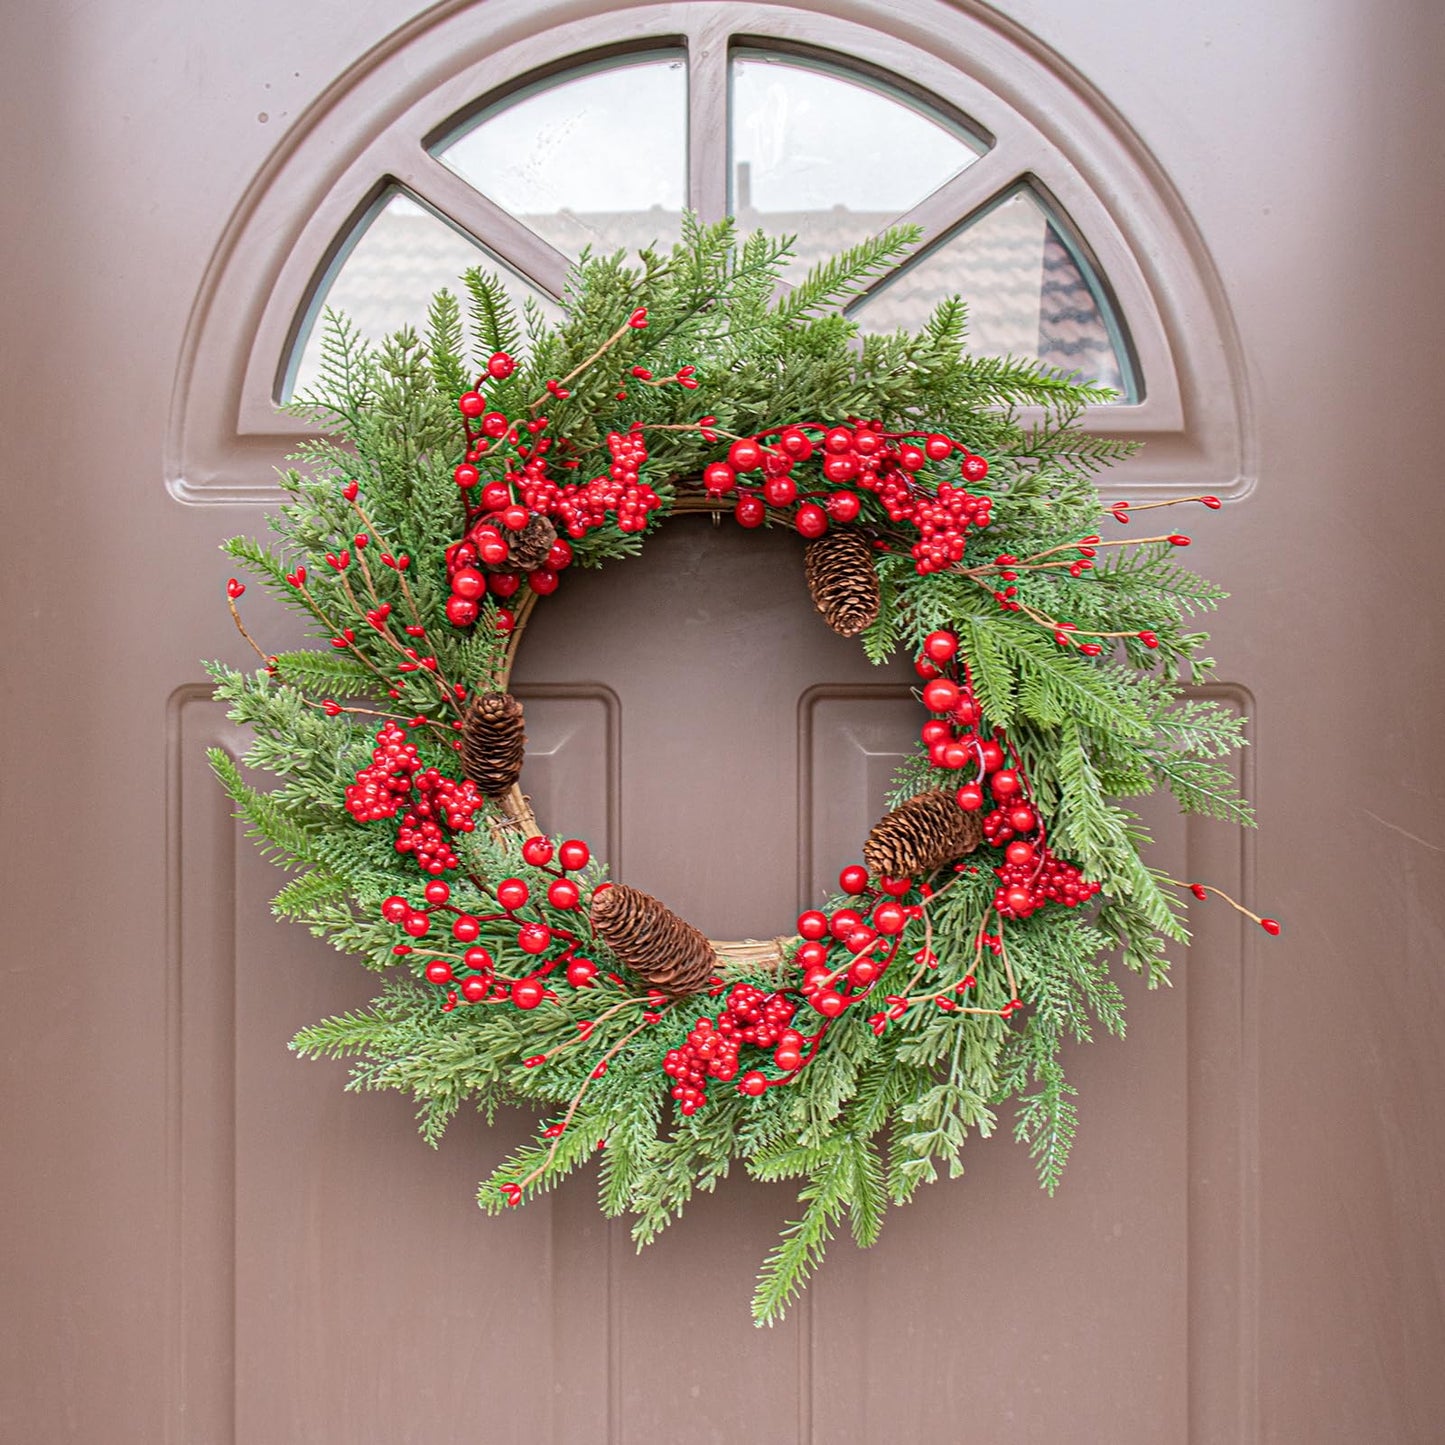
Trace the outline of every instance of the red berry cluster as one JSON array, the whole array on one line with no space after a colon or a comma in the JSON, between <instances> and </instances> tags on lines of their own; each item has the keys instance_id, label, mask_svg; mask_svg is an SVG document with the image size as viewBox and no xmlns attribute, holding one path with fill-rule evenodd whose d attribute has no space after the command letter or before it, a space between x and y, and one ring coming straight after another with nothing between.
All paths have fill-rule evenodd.
<instances>
[{"instance_id":1,"label":"red berry cluster","mask_svg":"<svg viewBox=\"0 0 1445 1445\"><path fill-rule=\"evenodd\" d=\"M545 436L548 418L512 419L503 410L491 409L481 391L473 389L457 400L466 428L467 450L453 476L466 501L467 534L446 552L447 574L451 592L446 611L452 625L465 628L476 621L485 592L505 600L522 585L522 573L506 569L514 536L535 516L549 517L566 536L577 541L612 518L622 532L641 532L662 501L640 475L648 456L640 422L625 433L613 432L606 437L610 461L607 471L583 483L562 478L563 471L574 471L582 464L569 438L555 438L560 461L553 459L554 439ZM557 590L558 574L573 561L572 545L559 536L543 564L527 573L527 585L541 596ZM499 351L488 362L487 376L504 381L514 370L513 358ZM559 400L570 394L559 383L548 382L548 391ZM493 479L483 481L484 466Z\"/></svg>"},{"instance_id":2,"label":"red berry cluster","mask_svg":"<svg viewBox=\"0 0 1445 1445\"><path fill-rule=\"evenodd\" d=\"M895 957L902 934L909 922L922 916L920 905L904 905L900 900L912 885L909 879L881 879L876 889L870 886L867 869L855 863L840 873L842 891L859 899L859 906L838 908L829 914L814 909L801 914L796 924L803 941L794 957L803 971L801 991L815 1012L830 1020L839 1016L847 1007L866 998Z\"/></svg>"},{"instance_id":3,"label":"red berry cluster","mask_svg":"<svg viewBox=\"0 0 1445 1445\"><path fill-rule=\"evenodd\" d=\"M996 804L982 819L983 838L991 847L1006 848L1005 865L995 870L1000 880L993 904L1002 917L1023 919L1051 900L1073 908L1095 896L1101 885L1085 881L1076 866L1056 857L1046 845L1043 821L1028 799L1025 775L1005 757L1003 730L995 729L993 738L983 736L983 714L964 667L962 683L944 675L944 669L957 671L959 660L958 638L950 631L937 631L926 636L916 670L927 679L922 691L924 706L939 716L924 724L920 733L934 767L951 770L974 766L977 775L957 790L956 801L966 812L983 809L987 789Z\"/></svg>"},{"instance_id":4,"label":"red berry cluster","mask_svg":"<svg viewBox=\"0 0 1445 1445\"><path fill-rule=\"evenodd\" d=\"M389 721L377 732L372 764L356 773L354 783L345 788L345 808L361 823L393 817L406 806L396 840L397 852L411 853L422 871L437 875L460 864L444 831L469 832L475 828L474 815L484 801L473 783L449 778L433 767L424 767L415 745L409 742L406 730Z\"/></svg>"},{"instance_id":5,"label":"red berry cluster","mask_svg":"<svg viewBox=\"0 0 1445 1445\"><path fill-rule=\"evenodd\" d=\"M801 423L733 442L726 462L715 462L703 470L705 490L717 498L736 491L735 517L742 526L755 527L763 523L767 506L781 510L796 504L795 529L810 539L822 535L832 522L852 522L862 509L858 491L873 492L892 522L912 524L920 536L911 549L917 572L925 575L962 561L967 528L989 526L992 499L943 482L931 491L914 478L931 461L942 461L961 451L960 472L965 481L980 482L988 475L988 462L946 436L930 433L920 446L907 434L885 432L879 422L857 422L844 426ZM810 461L821 446L824 489L802 491L794 472L796 465ZM755 471L763 474L761 485L749 485L740 479ZM764 443L771 435L778 439L771 446ZM808 433L821 434L817 443Z\"/></svg>"},{"instance_id":6,"label":"red berry cluster","mask_svg":"<svg viewBox=\"0 0 1445 1445\"><path fill-rule=\"evenodd\" d=\"M994 906L1001 917L1013 919L1026 918L1050 900L1073 908L1085 903L1099 891L1100 884L1084 880L1078 866L1058 858L1041 841L1038 846L1022 840L1010 843L1006 849L1004 865L995 869L1000 882L995 894Z\"/></svg>"},{"instance_id":7,"label":"red berry cluster","mask_svg":"<svg viewBox=\"0 0 1445 1445\"><path fill-rule=\"evenodd\" d=\"M710 1078L726 1082L737 1077L741 1046L777 1047L777 1054L793 1059L792 1069L801 1066L803 1036L788 1027L798 1007L784 992L769 993L750 984L737 984L730 990L725 1007L715 1019L699 1018L681 1047L667 1051L663 1065L664 1072L676 1080L671 1092L684 1116L694 1114L706 1101L706 1081ZM740 1091L753 1096L763 1093L769 1082L759 1071L749 1071L739 1082Z\"/></svg>"}]
</instances>

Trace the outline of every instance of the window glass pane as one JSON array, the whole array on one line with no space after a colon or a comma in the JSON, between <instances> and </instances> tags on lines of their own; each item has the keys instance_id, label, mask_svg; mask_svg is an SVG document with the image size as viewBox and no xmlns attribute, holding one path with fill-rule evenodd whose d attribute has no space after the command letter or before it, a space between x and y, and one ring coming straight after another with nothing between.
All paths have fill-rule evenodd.
<instances>
[{"instance_id":1,"label":"window glass pane","mask_svg":"<svg viewBox=\"0 0 1445 1445\"><path fill-rule=\"evenodd\" d=\"M406 325L422 330L432 294L446 287L467 306L460 277L477 265L496 273L518 310L529 295L543 305L549 316L558 315L555 303L473 241L395 189L360 222L319 289L297 344L298 357L283 393L286 397L306 388L319 374L323 307L327 306L344 313L373 342Z\"/></svg>"},{"instance_id":2,"label":"window glass pane","mask_svg":"<svg viewBox=\"0 0 1445 1445\"><path fill-rule=\"evenodd\" d=\"M667 57L588 70L552 83L485 113L458 137L446 140L435 152L438 159L571 258L587 246L606 252L655 244L670 246L678 237L686 193L687 85L685 58L668 53Z\"/></svg>"},{"instance_id":3,"label":"window glass pane","mask_svg":"<svg viewBox=\"0 0 1445 1445\"><path fill-rule=\"evenodd\" d=\"M972 163L985 148L977 137L903 95L839 70L750 52L738 52L731 64L731 207L745 231L757 228L797 235L801 267L873 235Z\"/></svg>"},{"instance_id":4,"label":"window glass pane","mask_svg":"<svg viewBox=\"0 0 1445 1445\"><path fill-rule=\"evenodd\" d=\"M1068 240L1068 233L1033 192L1025 188L1014 192L903 269L891 281L853 309L851 314L868 330L918 329L941 300L958 293L968 305L969 349L982 355L1036 357L1050 366L1114 388L1123 400L1138 399L1114 318L1090 269Z\"/></svg>"}]
</instances>

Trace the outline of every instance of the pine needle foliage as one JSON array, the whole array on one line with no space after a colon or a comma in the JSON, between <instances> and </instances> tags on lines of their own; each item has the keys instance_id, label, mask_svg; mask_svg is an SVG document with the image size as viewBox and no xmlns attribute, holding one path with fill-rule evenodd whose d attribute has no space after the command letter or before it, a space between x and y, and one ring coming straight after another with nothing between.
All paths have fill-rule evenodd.
<instances>
[{"instance_id":1,"label":"pine needle foliage","mask_svg":"<svg viewBox=\"0 0 1445 1445\"><path fill-rule=\"evenodd\" d=\"M441 678L486 690L506 665L492 603L474 629L447 626L444 553L464 524L453 472L465 445L456 400L497 350L514 355L516 371L486 384L491 405L515 417L545 398L551 434L569 437L580 461L606 467L606 435L641 423L649 446L648 480L667 503L737 436L794 423L876 417L888 431L941 432L988 456L993 520L980 556L1047 554L1101 528L1093 475L1129 448L1078 429L1082 408L1108 395L1035 364L969 354L964 300L945 299L919 331L861 336L840 309L918 239L899 227L818 265L791 291L779 286L789 242L688 218L670 254L586 256L573 272L559 323L512 308L497 278L477 269L434 299L422 326L370 344L344 316L326 313L319 380L291 406L319 429L284 474L274 539L232 538L225 550L305 621L318 646L283 652L253 673L212 664L217 693L252 739L240 759L215 750L211 763L251 837L292 872L273 908L383 976L373 1004L305 1028L292 1043L299 1056L350 1059L352 1089L402 1089L415 1099L422 1136L434 1143L459 1108L538 1110L538 1135L479 1187L478 1202L492 1213L549 1188L599 1154L599 1205L607 1216L630 1215L640 1248L737 1166L756 1180L798 1182L798 1212L763 1265L754 1307L759 1324L781 1318L844 1225L863 1247L877 1240L887 1211L941 1176L961 1174L966 1140L992 1133L1006 1107L1046 1189L1057 1188L1079 1120L1063 1064L1069 1047L1125 1027L1114 966L1164 978L1167 943L1187 938L1176 893L1141 857L1148 840L1126 800L1164 788L1189 812L1249 823L1223 759L1242 744L1242 721L1221 704L1182 693L1208 673L1195 624L1224 594L1179 566L1168 543L1113 550L1083 573L1044 567L1019 574L1016 609L1001 608L993 581L962 567L920 576L904 551L878 551L881 614L860 640L874 662L917 648L934 628L956 632L989 726L1007 730L1056 847L1103 887L1092 910L1045 909L1008 927L1006 951L982 946L996 881L989 865L942 873L908 931L887 985L906 1005L888 1014L844 1013L798 1080L752 1099L723 1086L691 1117L675 1110L659 1067L708 1003L661 1001L590 936L585 949L601 969L593 987L555 986L539 1007L450 1006L380 907L390 897L419 898L422 878L388 826L357 823L342 802L347 787L370 761L380 719L405 719L425 765L455 776L457 701ZM454 836L461 866L448 875L454 905L485 918L497 879L522 877L549 926L582 926L544 901L551 875L524 862L504 814L488 804L475 831ZM365 620L373 607L422 626L435 666L398 670L397 645ZM576 542L576 563L594 567L636 553L643 539L609 522ZM919 750L898 771L893 802L958 782ZM502 976L527 972L514 924L487 922L481 937ZM1040 616L1114 638L1096 656L1058 645ZM687 365L696 385L618 386L636 367L666 378ZM775 988L775 975L735 966L726 979ZM863 525L885 520L874 497L864 496ZM547 382L566 376L569 395L548 394ZM592 864L583 892L605 876ZM1016 996L1020 1017L999 1016Z\"/></svg>"}]
</instances>

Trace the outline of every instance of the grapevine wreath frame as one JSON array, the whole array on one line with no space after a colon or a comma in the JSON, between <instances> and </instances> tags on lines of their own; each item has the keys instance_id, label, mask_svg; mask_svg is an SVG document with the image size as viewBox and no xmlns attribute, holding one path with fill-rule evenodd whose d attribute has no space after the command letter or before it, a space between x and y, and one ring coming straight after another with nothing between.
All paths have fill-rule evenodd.
<instances>
[{"instance_id":1,"label":"grapevine wreath frame","mask_svg":"<svg viewBox=\"0 0 1445 1445\"><path fill-rule=\"evenodd\" d=\"M989 1133L1008 1099L1047 1190L1058 1184L1076 1122L1060 1046L1124 1026L1113 961L1161 981L1169 942L1185 942L1184 905L1220 891L1170 878L1142 861L1147 835L1121 800L1167 787L1184 810L1251 822L1221 757L1241 744L1242 720L1215 702L1180 696L1212 666L1190 621L1225 595L1175 561L1186 535L1101 534L1147 509L1218 498L1103 506L1091 477L1129 447L1078 428L1079 412L1109 393L1028 362L967 355L963 301L945 300L920 332L861 337L840 308L918 239L899 227L818 265L791 291L778 286L790 242L688 219L672 253L582 257L556 324L513 310L495 276L467 273L466 304L439 292L421 335L409 328L372 347L343 317L328 315L321 381L291 408L326 429L296 456L272 543L237 537L223 545L305 618L324 645L270 654L240 618L241 581L226 584L231 615L262 663L253 673L212 663L217 694L255 737L241 762L213 749L212 765L261 844L298 871L272 907L388 977L372 1006L305 1028L292 1043L300 1055L350 1057L353 1087L409 1090L432 1143L461 1105L542 1104L537 1139L498 1166L477 1197L492 1212L521 1202L600 1154L600 1204L646 1243L740 1158L752 1178L801 1178L800 1213L763 1265L753 1309L760 1324L782 1316L845 1214L860 1245L876 1240L887 1208L960 1163L968 1132ZM582 840L544 835L521 788L526 722L506 686L527 619L571 567L630 557L667 514L731 512L742 526L791 525L806 538L806 581L822 618L881 662L903 645L915 658L926 721L862 856L786 939L717 943L626 882L609 880ZM254 787L246 768L285 779L270 792ZM1042 423L1020 425L1017 406L1042 407Z\"/></svg>"}]
</instances>

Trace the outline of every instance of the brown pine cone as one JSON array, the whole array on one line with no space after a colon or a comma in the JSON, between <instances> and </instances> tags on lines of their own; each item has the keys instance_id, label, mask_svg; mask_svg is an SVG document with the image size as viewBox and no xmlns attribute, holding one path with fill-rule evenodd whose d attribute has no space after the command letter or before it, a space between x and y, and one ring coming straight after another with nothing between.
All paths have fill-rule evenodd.
<instances>
[{"instance_id":1,"label":"brown pine cone","mask_svg":"<svg viewBox=\"0 0 1445 1445\"><path fill-rule=\"evenodd\" d=\"M590 905L590 922L595 933L618 958L653 987L675 998L701 991L717 971L718 960L707 938L653 897L626 884L612 884L595 894Z\"/></svg>"},{"instance_id":2,"label":"brown pine cone","mask_svg":"<svg viewBox=\"0 0 1445 1445\"><path fill-rule=\"evenodd\" d=\"M918 877L973 851L982 839L982 826L976 814L959 808L953 793L946 789L935 789L913 797L885 816L872 829L862 850L865 862L873 876L897 878Z\"/></svg>"},{"instance_id":3,"label":"brown pine cone","mask_svg":"<svg viewBox=\"0 0 1445 1445\"><path fill-rule=\"evenodd\" d=\"M463 771L485 796L495 798L507 793L518 780L522 771L526 740L522 705L508 693L489 693L476 695L466 715L461 735Z\"/></svg>"},{"instance_id":4,"label":"brown pine cone","mask_svg":"<svg viewBox=\"0 0 1445 1445\"><path fill-rule=\"evenodd\" d=\"M547 517L539 514L530 517L524 527L515 531L492 522L510 548L507 560L495 565L482 564L487 571L529 572L545 566L548 553L557 538L556 528Z\"/></svg>"},{"instance_id":5,"label":"brown pine cone","mask_svg":"<svg viewBox=\"0 0 1445 1445\"><path fill-rule=\"evenodd\" d=\"M845 637L856 637L877 618L880 607L880 588L873 562L873 551L865 537L853 530L840 529L830 531L809 543L805 553L805 576L814 605L834 631Z\"/></svg>"}]
</instances>

